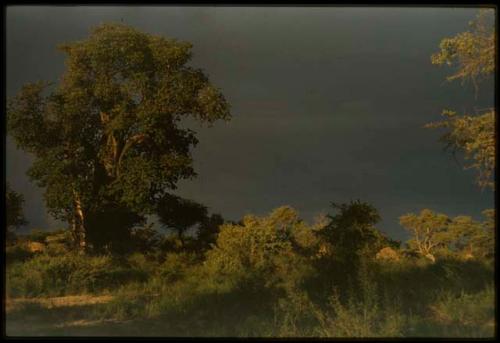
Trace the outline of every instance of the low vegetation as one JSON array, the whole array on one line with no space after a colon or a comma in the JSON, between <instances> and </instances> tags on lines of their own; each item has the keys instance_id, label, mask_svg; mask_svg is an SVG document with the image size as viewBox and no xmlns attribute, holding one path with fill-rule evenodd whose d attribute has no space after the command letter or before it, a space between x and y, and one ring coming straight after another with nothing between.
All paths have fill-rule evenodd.
<instances>
[{"instance_id":1,"label":"low vegetation","mask_svg":"<svg viewBox=\"0 0 500 343\"><path fill-rule=\"evenodd\" d=\"M59 311L75 311L74 306L47 306L47 298L87 294L88 299L110 296L106 301L87 306L83 300L79 317L85 324L85 334L132 334L148 321L153 329L141 334L156 336L276 336L345 337L450 336L491 337L494 331L493 261L484 254L464 260L461 251L435 252L435 262L422 255L409 253L411 243L402 247L382 234L374 226L378 215L373 207L361 202L353 202L336 207L338 211L328 222L305 223L291 207L280 207L264 217L247 216L239 223L225 223L221 227L214 245L206 250L189 249L192 238L185 237L181 250L173 244L153 244L148 252L137 252L121 255L86 255L64 250L64 231L46 235L41 243L39 231L19 239L8 248L7 299L34 299L11 309L7 328L15 328L23 313L51 313L50 319ZM328 238L343 225L343 245L353 244L351 250L341 249ZM62 333L52 322L45 327L35 326L40 334ZM44 248L32 253L29 243L37 240ZM167 236L161 237L164 241L174 241L179 238ZM64 332L79 333L69 326ZM364 211L371 215L359 216ZM126 322L127 326L116 324Z\"/></svg>"}]
</instances>

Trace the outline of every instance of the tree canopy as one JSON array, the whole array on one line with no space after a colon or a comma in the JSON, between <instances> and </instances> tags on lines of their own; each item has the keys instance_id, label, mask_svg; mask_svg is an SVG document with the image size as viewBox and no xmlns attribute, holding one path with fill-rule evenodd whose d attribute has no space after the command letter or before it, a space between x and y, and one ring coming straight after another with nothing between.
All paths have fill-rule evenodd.
<instances>
[{"instance_id":1,"label":"tree canopy","mask_svg":"<svg viewBox=\"0 0 500 343\"><path fill-rule=\"evenodd\" d=\"M175 230L177 233L179 238L182 239L183 234L189 229L204 222L208 216L208 209L204 206L196 202L171 195L167 195L160 200L158 204L158 208L157 212L160 219L160 223L166 228Z\"/></svg>"},{"instance_id":2,"label":"tree canopy","mask_svg":"<svg viewBox=\"0 0 500 343\"><path fill-rule=\"evenodd\" d=\"M368 203L358 200L340 204L332 203L332 208L338 212L333 215L328 215L329 223L319 233L331 244L334 255L348 262L354 262L362 255L367 254L373 256L382 248L389 245L398 245L398 243L390 239L377 229L375 226L381 219L377 209Z\"/></svg>"},{"instance_id":3,"label":"tree canopy","mask_svg":"<svg viewBox=\"0 0 500 343\"><path fill-rule=\"evenodd\" d=\"M450 81L460 79L464 82L469 80L476 86L482 80L491 76L495 70L495 43L494 14L493 10L484 9L480 11L475 20L469 23L471 30L460 33L453 37L443 39L440 44L440 51L432 55L431 60L433 64L440 65L446 65L454 67L458 70L447 78Z\"/></svg>"},{"instance_id":4,"label":"tree canopy","mask_svg":"<svg viewBox=\"0 0 500 343\"><path fill-rule=\"evenodd\" d=\"M23 211L24 199L23 195L11 189L9 184L7 182L6 187L6 192L5 196L6 204L6 229L16 228L27 224Z\"/></svg>"},{"instance_id":5,"label":"tree canopy","mask_svg":"<svg viewBox=\"0 0 500 343\"><path fill-rule=\"evenodd\" d=\"M428 209L424 209L418 214L409 213L400 217L400 224L411 233L411 238L407 243L410 249L415 251L422 255L434 260L435 254L440 252L449 253L454 253L469 257L481 257L490 256L493 251L493 227L491 224L492 211L488 210L483 212L486 218L483 223L474 220L469 216L459 216L452 218L444 214L434 212Z\"/></svg>"},{"instance_id":6,"label":"tree canopy","mask_svg":"<svg viewBox=\"0 0 500 343\"><path fill-rule=\"evenodd\" d=\"M465 160L470 161L465 167L478 169L477 183L482 187L494 188L495 152L495 121L496 111L493 107L484 110L479 113L458 115L455 111L447 110L443 111L444 120L426 125L429 128L444 128L448 131L442 136L442 140L454 152L458 150L465 152ZM431 60L433 64L454 66L458 70L447 79L449 80L461 79L463 82L471 80L477 90L479 82L493 75L495 68L495 42L496 38L493 21L491 15L494 11L488 10L482 10L474 21L470 22L471 30L459 34L454 37L442 39L440 46L440 51L432 56Z\"/></svg>"},{"instance_id":7,"label":"tree canopy","mask_svg":"<svg viewBox=\"0 0 500 343\"><path fill-rule=\"evenodd\" d=\"M29 171L30 178L44 189L47 208L54 217L71 222L77 244L85 250L88 229L94 231L93 237L103 237L103 231L114 231L113 227L99 225L102 209L119 214L125 220L115 230L127 230L144 219L144 215L156 212L158 201L177 185L178 180L194 177L191 150L198 142L194 131L182 126L182 119L190 116L201 122L210 124L217 120L230 118L229 106L224 97L201 70L188 65L192 55L190 43L145 33L121 24L104 24L94 28L87 39L66 44L59 47L67 56L65 72L59 85L42 82L27 84L8 104L8 131L19 147L35 155L35 161Z\"/></svg>"}]
</instances>

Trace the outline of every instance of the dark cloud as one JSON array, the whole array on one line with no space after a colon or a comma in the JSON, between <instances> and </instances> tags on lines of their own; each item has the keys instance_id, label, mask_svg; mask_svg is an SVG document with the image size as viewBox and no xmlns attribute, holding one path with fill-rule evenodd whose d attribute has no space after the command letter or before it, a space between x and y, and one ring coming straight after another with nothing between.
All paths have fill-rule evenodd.
<instances>
[{"instance_id":1,"label":"dark cloud","mask_svg":"<svg viewBox=\"0 0 500 343\"><path fill-rule=\"evenodd\" d=\"M474 184L474 171L463 171L448 154L443 153L438 133L422 129L425 123L438 119L442 109L472 110L475 104L488 105L493 103L493 88L485 86L476 100L472 89L443 81L449 70L430 65L430 58L442 38L464 30L476 13L475 9L443 8L411 8L187 7L12 7L7 8L7 95L13 95L26 82L38 79L57 80L64 68L63 55L54 48L62 42L85 38L90 27L106 21L123 21L142 30L192 42L194 46L193 65L203 68L223 91L232 105L234 117L230 123L220 123L210 129L196 126L201 142L194 152L197 179L181 183L179 194L201 201L227 217L236 219L248 212L263 214L282 204L294 205L307 219L327 209L330 201L346 201L357 198L372 202L380 209L384 220L380 227L399 239L405 236L397 221L399 215L427 207L453 215L462 214L478 215L482 209L493 207L493 193L479 191ZM33 226L45 227L53 224L45 213L40 191L31 185L24 174L30 162L29 157L16 150L9 140L7 155L7 179L27 197L27 214Z\"/></svg>"}]
</instances>

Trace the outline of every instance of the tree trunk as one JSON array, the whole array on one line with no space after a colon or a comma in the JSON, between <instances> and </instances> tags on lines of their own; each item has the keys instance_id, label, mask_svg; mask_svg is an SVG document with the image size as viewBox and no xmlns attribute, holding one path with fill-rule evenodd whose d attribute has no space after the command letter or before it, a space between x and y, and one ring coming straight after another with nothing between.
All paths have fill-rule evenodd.
<instances>
[{"instance_id":1,"label":"tree trunk","mask_svg":"<svg viewBox=\"0 0 500 343\"><path fill-rule=\"evenodd\" d=\"M177 231L178 238L180 242L182 248L183 248L185 244L184 243L184 239L183 230L179 229Z\"/></svg>"},{"instance_id":2,"label":"tree trunk","mask_svg":"<svg viewBox=\"0 0 500 343\"><path fill-rule=\"evenodd\" d=\"M84 213L82 208L81 201L79 194L74 190L74 211L72 223L73 225L73 234L75 241L76 247L80 253L85 253L87 247L85 223L84 222Z\"/></svg>"}]
</instances>

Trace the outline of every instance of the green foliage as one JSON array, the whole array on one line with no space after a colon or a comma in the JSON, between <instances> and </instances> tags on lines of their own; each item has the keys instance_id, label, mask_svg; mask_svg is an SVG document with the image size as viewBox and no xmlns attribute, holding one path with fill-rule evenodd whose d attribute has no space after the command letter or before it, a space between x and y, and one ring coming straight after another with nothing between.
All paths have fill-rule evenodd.
<instances>
[{"instance_id":1,"label":"green foliage","mask_svg":"<svg viewBox=\"0 0 500 343\"><path fill-rule=\"evenodd\" d=\"M127 281L144 279L146 275L140 270L131 270L116 264L111 258L106 256L90 257L70 253L62 256L50 256L45 254L39 255L23 263L12 264L7 273L7 295L12 296L34 296L47 295L56 296L101 291L105 289L113 289Z\"/></svg>"},{"instance_id":2,"label":"green foliage","mask_svg":"<svg viewBox=\"0 0 500 343\"><path fill-rule=\"evenodd\" d=\"M417 251L423 256L427 256L434 260L433 254L436 249L449 243L450 238L448 230L448 224L452 221L444 214L435 213L428 209L423 209L419 215L416 215L411 213L400 217L400 224L409 231L413 238L408 241L409 247Z\"/></svg>"},{"instance_id":3,"label":"green foliage","mask_svg":"<svg viewBox=\"0 0 500 343\"><path fill-rule=\"evenodd\" d=\"M159 202L157 212L161 224L167 229L172 229L177 232L179 239L183 239L183 234L190 228L204 221L208 214L208 211L206 207L193 201L184 199L171 195L165 195Z\"/></svg>"},{"instance_id":4,"label":"green foliage","mask_svg":"<svg viewBox=\"0 0 500 343\"><path fill-rule=\"evenodd\" d=\"M473 168L478 171L477 182L480 187L487 187L494 188L495 152L495 110L489 110L482 114L474 115L458 115L453 111L445 110L442 114L445 118L444 120L426 125L427 128L443 128L448 131L440 139L447 144L447 148L453 149L453 154L458 150L465 152L465 159L470 162L464 167L467 169Z\"/></svg>"},{"instance_id":5,"label":"green foliage","mask_svg":"<svg viewBox=\"0 0 500 343\"><path fill-rule=\"evenodd\" d=\"M299 219L297 213L291 207L281 207L276 209L266 217L261 218L249 215L244 217L242 225L225 224L222 226L215 245L207 254L206 267L213 273L214 277L224 282L242 282L262 284L268 287L278 286L286 288L294 286L311 271L307 256L302 255L302 250L310 247L305 240L298 238L302 235L309 235L314 245L313 230Z\"/></svg>"},{"instance_id":6,"label":"green foliage","mask_svg":"<svg viewBox=\"0 0 500 343\"><path fill-rule=\"evenodd\" d=\"M493 107L482 113L473 115L466 114L458 116L455 111L446 110L441 114L446 118L439 122L427 124L426 128L443 128L448 131L440 138L454 153L458 150L465 152L465 159L469 162L466 168L475 168L478 172L477 182L481 188L488 187L494 190L495 150L495 121L496 111ZM483 9L471 24L472 31L463 32L452 38L446 38L441 41L440 52L433 55L431 59L433 64L442 65L455 65L459 68L456 73L450 76L448 80L462 79L463 81L471 80L477 89L480 80L493 74L495 70L495 43L496 37L494 27L494 11L490 9Z\"/></svg>"},{"instance_id":7,"label":"green foliage","mask_svg":"<svg viewBox=\"0 0 500 343\"><path fill-rule=\"evenodd\" d=\"M463 291L474 293L482 290L493 278L493 266L489 262L474 260L464 260L452 257L438 259L435 264L424 258L417 260L404 259L398 263L388 263L384 261L378 261L369 265L372 272L372 281L383 294L392 299L396 299L405 315L425 313L430 305L435 303L442 292L446 291L458 294Z\"/></svg>"},{"instance_id":8,"label":"green foliage","mask_svg":"<svg viewBox=\"0 0 500 343\"><path fill-rule=\"evenodd\" d=\"M62 230L58 232L53 232L45 230L39 229L32 229L30 233L26 236L26 239L33 242L45 243L46 242L46 238L54 234L57 234L62 232Z\"/></svg>"},{"instance_id":9,"label":"green foliage","mask_svg":"<svg viewBox=\"0 0 500 343\"><path fill-rule=\"evenodd\" d=\"M34 253L30 251L26 245L24 244L16 244L14 245L8 246L5 251L6 263L9 264L19 262L24 262L28 260L34 256Z\"/></svg>"},{"instance_id":10,"label":"green foliage","mask_svg":"<svg viewBox=\"0 0 500 343\"><path fill-rule=\"evenodd\" d=\"M350 205L326 223L324 218L311 225L302 221L295 210L289 207L278 208L266 216L245 216L241 223L223 223L214 245L206 251L196 251L196 238L189 239L175 247L164 248L165 239L173 244L178 239L175 235L163 238L163 242L147 227L139 236L148 242L154 237L153 251L114 258L105 255L93 256L65 252L58 254L43 253L14 259L7 266L7 297L41 297L90 292L112 294L113 298L109 303L93 306L82 315L89 320L117 320L126 323L116 334L132 332L137 335L166 336L271 337L487 337L493 336L494 308L494 292L490 286L494 275L492 260L481 258L465 259L454 253L440 256L434 263L423 257L409 257L393 246L399 257L397 261L376 258L376 254L363 253L373 244L371 237L361 244L356 264L350 264L321 249L332 237L324 233L331 221L337 224L334 228L360 226L373 231L373 207L364 205L360 208L371 211L350 211ZM450 250L467 248L476 229L493 232L493 211L485 211L486 220L480 224L464 216L449 219L448 230L457 234L445 236ZM64 242L63 232L45 237L47 246ZM390 246L390 241L381 240L380 246ZM356 221L353 212L362 214ZM104 326L101 332L110 332Z\"/></svg>"},{"instance_id":11,"label":"green foliage","mask_svg":"<svg viewBox=\"0 0 500 343\"><path fill-rule=\"evenodd\" d=\"M483 258L492 256L494 247L493 240L493 230L491 226L491 217L487 217L486 222L482 223L475 221L470 216L458 216L450 219L447 215L436 213L428 209L423 209L419 215L409 214L400 217L400 223L412 234L411 238L407 243L410 249L417 251L420 255L425 256L434 261L434 254L448 254L452 253L460 255L465 258ZM491 216L491 213L488 211L484 213Z\"/></svg>"},{"instance_id":12,"label":"green foliage","mask_svg":"<svg viewBox=\"0 0 500 343\"><path fill-rule=\"evenodd\" d=\"M190 271L190 268L195 265L198 260L197 256L195 254L184 252L179 253L168 253L165 258L163 262L155 271L155 275L164 282L170 283L178 280L182 279L187 276Z\"/></svg>"},{"instance_id":13,"label":"green foliage","mask_svg":"<svg viewBox=\"0 0 500 343\"><path fill-rule=\"evenodd\" d=\"M332 257L341 263L353 264L358 263L358 260L364 257L372 258L382 248L389 246L397 247L398 243L389 239L374 226L381 220L377 210L372 205L359 201L341 204L332 204L332 207L338 211L338 214L328 216L329 222L323 229L319 231L319 235L329 244Z\"/></svg>"},{"instance_id":14,"label":"green foliage","mask_svg":"<svg viewBox=\"0 0 500 343\"><path fill-rule=\"evenodd\" d=\"M180 127L181 122L188 116L209 124L219 119L230 118L229 106L222 95L210 82L201 70L186 66L191 57L191 44L144 33L122 24L103 24L93 29L88 39L62 45L60 49L67 54L66 67L61 84L53 89L41 82L25 85L17 95L8 101L8 131L20 148L32 153L36 158L29 172L31 179L45 189L44 197L49 212L57 218L72 223L79 246L84 246L87 239L98 248L115 245L129 237L129 230L143 220L144 215L154 213L157 201L170 190L175 189L177 181L195 176L192 166L191 149L197 142L194 131ZM121 219L121 223L114 223L111 219Z\"/></svg>"},{"instance_id":15,"label":"green foliage","mask_svg":"<svg viewBox=\"0 0 500 343\"><path fill-rule=\"evenodd\" d=\"M317 332L317 328L320 323L322 318L318 315L318 308L311 300L307 293L303 289L297 288L292 288L287 291L286 295L279 298L274 308L274 330L277 336L284 337L311 337L318 336Z\"/></svg>"},{"instance_id":16,"label":"green foliage","mask_svg":"<svg viewBox=\"0 0 500 343\"><path fill-rule=\"evenodd\" d=\"M137 227L132 230L131 235L131 241L133 245L129 251L137 252L142 254L146 254L153 255L159 248L161 243L162 237L158 232L158 231L153 228L153 224L150 224L143 227Z\"/></svg>"},{"instance_id":17,"label":"green foliage","mask_svg":"<svg viewBox=\"0 0 500 343\"><path fill-rule=\"evenodd\" d=\"M453 337L462 337L466 336L473 337L491 337L494 332L494 328L495 324L493 319L495 315L495 294L493 284L480 292L471 294L463 292L458 295L450 293L443 293L437 303L431 307L431 315L435 322L440 324L437 330L442 336Z\"/></svg>"},{"instance_id":18,"label":"green foliage","mask_svg":"<svg viewBox=\"0 0 500 343\"><path fill-rule=\"evenodd\" d=\"M300 337L414 337L445 336L490 337L494 335L494 307L493 270L495 210L486 210L483 223L466 216L450 217L427 209L400 217L400 222L412 235L405 250L376 228L381 216L372 205L359 201L332 205L336 213L320 218L311 225L304 222L293 208L284 205L265 216L246 215L240 222L225 222L221 215L209 215L206 206L170 194L179 180L194 177L191 150L197 143L195 132L182 126L188 115L205 124L229 117L229 105L201 70L187 66L191 58L191 44L143 33L124 25L106 24L96 27L87 39L60 46L67 55L67 68L59 87L40 82L26 85L8 104L8 129L18 146L36 156L28 175L44 190L49 213L72 224L72 231L35 231L7 247L6 296L10 297L41 297L88 293L113 293L113 301L86 314L88 318L125 320L127 328L143 320L148 328L138 333L163 336ZM473 117L446 111L447 120L427 126L449 129L443 138L453 149L462 149L479 173L479 184L493 187L495 162L494 109ZM471 79L474 83L494 72L493 34L482 15L473 25L473 31L442 40L440 52L432 57L433 64L457 64L459 71L448 79ZM23 225L22 196L8 189L7 227ZM156 213L165 228L175 230L178 235L160 235L145 218ZM71 247L71 240L89 242L94 254L81 255ZM30 311L52 313L29 305L14 315L21 318ZM192 228L196 236L184 235Z\"/></svg>"},{"instance_id":19,"label":"green foliage","mask_svg":"<svg viewBox=\"0 0 500 343\"><path fill-rule=\"evenodd\" d=\"M495 69L495 41L494 18L494 11L491 9L482 9L476 19L470 23L471 31L467 31L459 34L454 37L443 39L440 44L440 51L432 55L431 60L433 64L440 65L456 66L458 70L456 73L448 77L448 80L462 79L463 81L470 80L475 84L479 81L481 77L486 77L492 74Z\"/></svg>"},{"instance_id":20,"label":"green foliage","mask_svg":"<svg viewBox=\"0 0 500 343\"><path fill-rule=\"evenodd\" d=\"M213 214L205 217L198 227L196 234L197 248L199 250L206 250L212 247L215 243L218 235L220 231L220 228L225 221L221 215L217 214Z\"/></svg>"},{"instance_id":21,"label":"green foliage","mask_svg":"<svg viewBox=\"0 0 500 343\"><path fill-rule=\"evenodd\" d=\"M478 222L467 216L459 216L454 218L452 223L450 225L450 231L453 236L452 249L458 252L465 253L467 257L489 258L493 256L494 250L494 228L489 225L489 219L487 218L485 222ZM487 210L484 214L488 216Z\"/></svg>"},{"instance_id":22,"label":"green foliage","mask_svg":"<svg viewBox=\"0 0 500 343\"><path fill-rule=\"evenodd\" d=\"M92 247L94 252L99 252L119 254L126 254L133 250L136 244L141 244L132 240L137 237L137 230L140 230L145 223L146 219L137 213L123 206L117 206L113 204L107 204L96 210L86 216L86 236Z\"/></svg>"},{"instance_id":23,"label":"green foliage","mask_svg":"<svg viewBox=\"0 0 500 343\"><path fill-rule=\"evenodd\" d=\"M363 338L386 337L402 337L404 332L405 324L405 317L398 310L387 305L381 309L376 301L371 301L367 303L357 301L351 298L345 305L340 302L339 298L334 296L330 300L329 306L330 308L329 312L323 313L317 313L321 323L317 330L319 336L326 337L356 337Z\"/></svg>"},{"instance_id":24,"label":"green foliage","mask_svg":"<svg viewBox=\"0 0 500 343\"><path fill-rule=\"evenodd\" d=\"M11 228L16 228L28 224L24 216L23 211L24 199L23 195L18 193L11 189L8 183L6 185L6 192L5 196L6 206L6 213L5 211L6 219L6 228L9 232Z\"/></svg>"}]
</instances>

